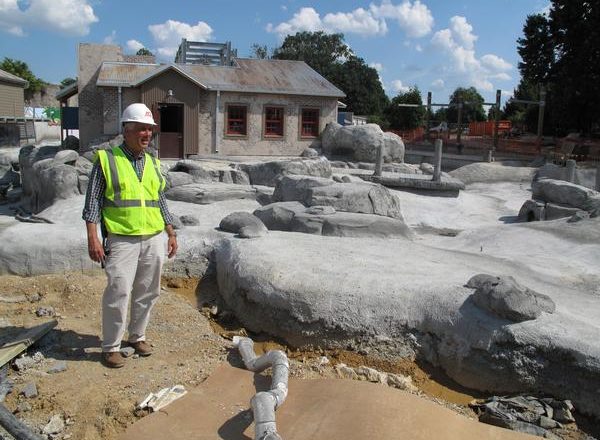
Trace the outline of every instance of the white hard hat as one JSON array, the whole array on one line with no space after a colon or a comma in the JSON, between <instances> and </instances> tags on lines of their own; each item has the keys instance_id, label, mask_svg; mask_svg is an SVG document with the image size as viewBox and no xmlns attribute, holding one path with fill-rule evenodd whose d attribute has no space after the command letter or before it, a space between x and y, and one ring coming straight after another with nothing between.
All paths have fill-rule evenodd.
<instances>
[{"instance_id":1,"label":"white hard hat","mask_svg":"<svg viewBox=\"0 0 600 440\"><path fill-rule=\"evenodd\" d=\"M146 105L142 103L134 103L125 108L122 115L121 119L121 123L132 122L136 122L153 125L157 125L154 120L152 113Z\"/></svg>"}]
</instances>

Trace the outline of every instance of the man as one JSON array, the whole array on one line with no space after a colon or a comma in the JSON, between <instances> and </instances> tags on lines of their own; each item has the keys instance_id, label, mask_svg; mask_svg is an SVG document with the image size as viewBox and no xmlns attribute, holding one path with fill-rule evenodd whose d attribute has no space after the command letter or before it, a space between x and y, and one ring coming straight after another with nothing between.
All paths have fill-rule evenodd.
<instances>
[{"instance_id":1,"label":"man","mask_svg":"<svg viewBox=\"0 0 600 440\"><path fill-rule=\"evenodd\" d=\"M167 249L168 257L172 258L176 253L178 245L171 215L168 210L163 192L165 186L158 159L145 151L149 145L155 123L151 112L144 104L136 103L125 108L122 117L124 144L109 150L98 150L96 160L91 173L82 217L86 222L89 255L92 260L104 264L107 276L107 284L102 301L102 360L107 367L120 368L126 362L119 349L125 332L128 306L131 296L131 313L128 328L128 342L140 356L149 356L153 351L147 342L145 333L152 309L160 293L160 280L164 254L163 229L168 235ZM101 222L105 236L106 245L98 238L97 225Z\"/></svg>"}]
</instances>

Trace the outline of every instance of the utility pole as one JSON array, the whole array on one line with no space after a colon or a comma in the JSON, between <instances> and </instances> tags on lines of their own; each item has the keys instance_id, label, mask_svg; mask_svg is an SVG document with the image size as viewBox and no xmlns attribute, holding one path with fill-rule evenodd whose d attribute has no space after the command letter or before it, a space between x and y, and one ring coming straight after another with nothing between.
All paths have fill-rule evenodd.
<instances>
[{"instance_id":1,"label":"utility pole","mask_svg":"<svg viewBox=\"0 0 600 440\"><path fill-rule=\"evenodd\" d=\"M429 90L427 96L427 108L426 115L425 138L427 140L429 140L430 117L431 112L432 98L432 94Z\"/></svg>"},{"instance_id":2,"label":"utility pole","mask_svg":"<svg viewBox=\"0 0 600 440\"><path fill-rule=\"evenodd\" d=\"M457 130L457 144L460 145L461 143L462 122L462 118L463 102L459 100L458 107L458 114L457 121L458 125Z\"/></svg>"},{"instance_id":3,"label":"utility pole","mask_svg":"<svg viewBox=\"0 0 600 440\"><path fill-rule=\"evenodd\" d=\"M546 92L545 87L541 84L539 95L539 102L538 125L537 133L538 145L538 151L541 152L542 142L543 131L544 115L545 106Z\"/></svg>"},{"instance_id":4,"label":"utility pole","mask_svg":"<svg viewBox=\"0 0 600 440\"><path fill-rule=\"evenodd\" d=\"M494 132L493 149L494 153L498 149L499 135L499 130L500 110L501 94L501 90L498 89L496 92L496 99L494 119Z\"/></svg>"}]
</instances>

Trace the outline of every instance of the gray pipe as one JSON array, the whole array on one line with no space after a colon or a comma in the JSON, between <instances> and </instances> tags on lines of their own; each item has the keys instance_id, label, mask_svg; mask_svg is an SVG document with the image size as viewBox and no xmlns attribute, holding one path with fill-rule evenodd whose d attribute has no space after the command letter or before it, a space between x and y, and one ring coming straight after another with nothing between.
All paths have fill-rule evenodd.
<instances>
[{"instance_id":1,"label":"gray pipe","mask_svg":"<svg viewBox=\"0 0 600 440\"><path fill-rule=\"evenodd\" d=\"M275 410L282 405L287 396L288 388L289 363L286 354L279 350L272 350L259 357L256 356L253 347L253 342L250 338L234 336L233 341L234 345L238 348L246 368L251 371L256 372L260 372L270 367L273 369L271 387L269 391L257 393L251 400L251 405L253 410L255 426L255 440L282 440L276 430L275 415Z\"/></svg>"}]
</instances>

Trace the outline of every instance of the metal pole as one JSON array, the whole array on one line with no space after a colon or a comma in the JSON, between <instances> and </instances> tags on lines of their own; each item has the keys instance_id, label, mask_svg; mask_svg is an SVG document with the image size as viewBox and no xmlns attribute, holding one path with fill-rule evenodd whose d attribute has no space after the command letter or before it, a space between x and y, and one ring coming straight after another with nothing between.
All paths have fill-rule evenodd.
<instances>
[{"instance_id":1,"label":"metal pole","mask_svg":"<svg viewBox=\"0 0 600 440\"><path fill-rule=\"evenodd\" d=\"M538 147L538 151L541 152L542 140L543 133L544 113L545 105L546 91L543 85L541 85L539 95L539 107L538 122L537 137Z\"/></svg>"},{"instance_id":2,"label":"metal pole","mask_svg":"<svg viewBox=\"0 0 600 440\"><path fill-rule=\"evenodd\" d=\"M576 162L575 160L571 159L570 159L566 161L566 180L571 183L575 183Z\"/></svg>"},{"instance_id":3,"label":"metal pole","mask_svg":"<svg viewBox=\"0 0 600 440\"><path fill-rule=\"evenodd\" d=\"M500 111L501 95L501 91L499 88L496 92L496 99L494 119L494 134L493 151L496 151L498 149L499 135L499 129Z\"/></svg>"},{"instance_id":4,"label":"metal pole","mask_svg":"<svg viewBox=\"0 0 600 440\"><path fill-rule=\"evenodd\" d=\"M378 146L376 156L376 163L374 172L374 176L378 177L382 177L383 161L383 151L385 144L385 142L381 139Z\"/></svg>"},{"instance_id":5,"label":"metal pole","mask_svg":"<svg viewBox=\"0 0 600 440\"><path fill-rule=\"evenodd\" d=\"M425 135L425 139L428 140L429 138L430 118L432 99L432 93L429 91L427 95L427 111L426 116Z\"/></svg>"},{"instance_id":6,"label":"metal pole","mask_svg":"<svg viewBox=\"0 0 600 440\"><path fill-rule=\"evenodd\" d=\"M435 142L434 165L433 181L437 182L441 181L441 175L442 153L443 141L440 139L436 139Z\"/></svg>"},{"instance_id":7,"label":"metal pole","mask_svg":"<svg viewBox=\"0 0 600 440\"><path fill-rule=\"evenodd\" d=\"M457 144L461 145L461 134L462 128L461 130L462 120L462 115L463 103L462 101L458 103L458 117L457 140Z\"/></svg>"}]
</instances>

